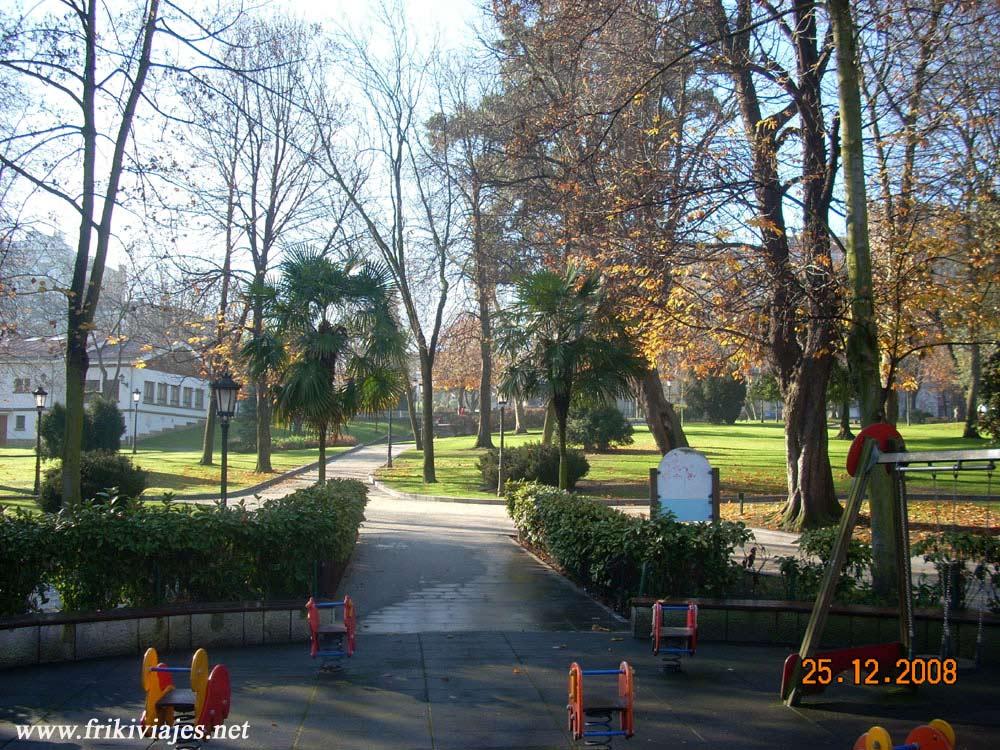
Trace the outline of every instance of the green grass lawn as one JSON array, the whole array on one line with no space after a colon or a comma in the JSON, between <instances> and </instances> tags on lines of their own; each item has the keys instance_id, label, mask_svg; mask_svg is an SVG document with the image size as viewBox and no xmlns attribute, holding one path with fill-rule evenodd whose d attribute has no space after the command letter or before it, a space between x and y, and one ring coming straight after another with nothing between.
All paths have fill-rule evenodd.
<instances>
[{"instance_id":1,"label":"green grass lawn","mask_svg":"<svg viewBox=\"0 0 1000 750\"><path fill-rule=\"evenodd\" d=\"M740 423L733 425L690 423L684 427L691 446L705 453L712 465L720 468L721 485L723 493L780 494L786 492L786 479L783 428L780 424ZM483 497L495 494L480 489L481 478L476 468L479 450L473 448L474 436L439 439L435 441L436 484L427 485L422 482L422 453L410 450L395 460L393 470L381 469L378 476L390 486L403 491L457 497ZM636 426L633 446L605 454L587 454L592 469L577 487L583 493L606 497L647 497L648 468L654 467L660 458L646 426ZM901 430L911 450L946 450L987 447L987 441L961 439L961 423L906 426ZM836 488L845 495L851 481L844 468L849 442L834 439L836 428L829 431L831 460ZM960 491L976 494L986 494L986 478L977 472L960 476ZM540 440L540 430L527 434L505 436L506 446ZM938 476L938 491L945 497L951 498L952 475L944 473ZM927 474L910 482L911 491L932 491L932 480ZM499 437L495 433L493 442L498 445Z\"/></svg>"},{"instance_id":2,"label":"green grass lawn","mask_svg":"<svg viewBox=\"0 0 1000 750\"><path fill-rule=\"evenodd\" d=\"M160 496L169 491L180 497L219 491L219 451L221 440L217 432L215 462L213 466L200 466L202 427L193 427L155 436L139 441L134 461L148 472L148 485L145 495L151 498ZM33 489L35 459L34 450L22 448L1 448L0 453L0 496L0 505L19 506L30 510L36 507L31 493ZM255 484L274 476L255 472L256 454L233 452L229 453L228 479L230 493ZM272 455L272 467L278 474L318 460L318 448L274 451ZM370 442L384 436L386 423L358 422L349 426L345 431L360 443ZM287 430L275 426L272 437L278 438L288 434ZM346 451L348 447L328 448L328 455ZM42 470L55 465L55 461L42 461ZM124 448L122 452L131 456L130 449Z\"/></svg>"}]
</instances>

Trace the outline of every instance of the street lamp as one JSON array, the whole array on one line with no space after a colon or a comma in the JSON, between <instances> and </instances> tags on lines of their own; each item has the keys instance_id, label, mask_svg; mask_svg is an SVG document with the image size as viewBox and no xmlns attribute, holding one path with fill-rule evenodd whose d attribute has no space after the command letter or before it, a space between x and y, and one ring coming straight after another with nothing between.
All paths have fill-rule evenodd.
<instances>
[{"instance_id":1,"label":"street lamp","mask_svg":"<svg viewBox=\"0 0 1000 750\"><path fill-rule=\"evenodd\" d=\"M35 497L38 497L40 493L40 467L41 445L41 418L46 405L46 401L48 394L41 385L33 392L37 412L36 427L36 460L34 490Z\"/></svg>"},{"instance_id":2,"label":"street lamp","mask_svg":"<svg viewBox=\"0 0 1000 750\"><path fill-rule=\"evenodd\" d=\"M137 448L137 423L138 407L141 395L140 391L137 387L132 393L133 422L132 441L132 454L135 455Z\"/></svg>"},{"instance_id":3,"label":"street lamp","mask_svg":"<svg viewBox=\"0 0 1000 750\"><path fill-rule=\"evenodd\" d=\"M497 495L501 497L503 486L503 460L504 438L504 431L505 421L504 423L505 408L507 401L506 397L500 396L497 401L500 411L500 446L498 456L498 482Z\"/></svg>"},{"instance_id":4,"label":"street lamp","mask_svg":"<svg viewBox=\"0 0 1000 750\"><path fill-rule=\"evenodd\" d=\"M229 423L235 413L236 397L241 385L233 380L227 369L221 376L210 384L214 404L221 428L222 436L221 459L221 499L224 508L227 503L227 471Z\"/></svg>"}]
</instances>

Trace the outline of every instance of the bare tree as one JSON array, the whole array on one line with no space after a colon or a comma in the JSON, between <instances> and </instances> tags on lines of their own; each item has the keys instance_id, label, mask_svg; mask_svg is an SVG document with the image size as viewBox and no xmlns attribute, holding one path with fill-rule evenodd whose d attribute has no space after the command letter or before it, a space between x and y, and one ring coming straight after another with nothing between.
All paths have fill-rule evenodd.
<instances>
[{"instance_id":1,"label":"bare tree","mask_svg":"<svg viewBox=\"0 0 1000 750\"><path fill-rule=\"evenodd\" d=\"M323 147L322 169L349 203L372 244L393 275L416 349L420 367L422 411L423 480L436 483L434 456L433 369L451 284L449 253L454 243L453 230L456 214L456 198L453 180L435 180L442 163L428 166L424 156L430 150L421 118L431 115L434 54L422 55L406 31L408 25L399 8L383 12L381 33L388 52L380 58L364 38L346 36L347 66L366 106L356 129L370 132L370 137L359 136L359 143L349 148L343 142L346 131L329 99L315 110ZM451 148L446 143L440 150L446 163ZM370 183L381 180L382 189Z\"/></svg>"},{"instance_id":2,"label":"bare tree","mask_svg":"<svg viewBox=\"0 0 1000 750\"><path fill-rule=\"evenodd\" d=\"M80 466L85 380L88 367L88 337L98 305L128 146L136 114L151 69L154 38L166 28L160 16L160 0L152 0L137 13L106 17L107 7L91 0L65 1L67 13L60 18L27 16L16 20L6 34L9 45L0 64L23 88L38 87L37 107L0 144L0 162L30 184L52 196L77 213L80 224L73 275L68 292L66 374L66 434L63 459L63 497L68 504L80 500ZM103 148L110 143L110 154Z\"/></svg>"},{"instance_id":3,"label":"bare tree","mask_svg":"<svg viewBox=\"0 0 1000 750\"><path fill-rule=\"evenodd\" d=\"M265 345L264 314L265 280L283 245L297 240L324 216L316 169L319 141L315 125L305 106L321 84L321 71L316 46L319 29L295 21L277 17L247 21L239 27L239 44L227 58L231 71L209 85L225 99L224 112L212 149L225 177L223 190L216 205L225 236L225 258L221 272L220 311L229 303L232 257L239 232L247 246L254 273L249 281L249 346ZM254 381L257 419L257 472L271 472L271 391L268 372L258 372ZM217 335L222 342L227 333L220 327Z\"/></svg>"}]
</instances>

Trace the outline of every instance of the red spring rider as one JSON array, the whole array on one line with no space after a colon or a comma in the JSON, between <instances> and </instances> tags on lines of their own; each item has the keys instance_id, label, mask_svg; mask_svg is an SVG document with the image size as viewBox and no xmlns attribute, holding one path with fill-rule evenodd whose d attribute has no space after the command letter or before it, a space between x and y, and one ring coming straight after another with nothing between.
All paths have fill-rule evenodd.
<instances>
[{"instance_id":1,"label":"red spring rider","mask_svg":"<svg viewBox=\"0 0 1000 750\"><path fill-rule=\"evenodd\" d=\"M584 670L575 662L571 664L568 680L568 726L574 740L585 739L587 746L601 746L610 747L614 737L631 738L634 733L634 674L630 665L624 660L618 668ZM583 681L585 676L617 676L617 695L602 696L598 694L584 694ZM618 713L620 729L612 729L613 715Z\"/></svg>"},{"instance_id":2,"label":"red spring rider","mask_svg":"<svg viewBox=\"0 0 1000 750\"><path fill-rule=\"evenodd\" d=\"M312 658L320 657L324 660L320 669L339 669L339 659L352 656L355 650L356 621L354 606L350 596L346 595L342 601L317 602L311 596L306 604L307 616L310 632L310 654ZM319 610L325 608L343 608L343 617L341 621L335 621L328 624L321 624ZM331 663L331 659L337 660Z\"/></svg>"}]
</instances>

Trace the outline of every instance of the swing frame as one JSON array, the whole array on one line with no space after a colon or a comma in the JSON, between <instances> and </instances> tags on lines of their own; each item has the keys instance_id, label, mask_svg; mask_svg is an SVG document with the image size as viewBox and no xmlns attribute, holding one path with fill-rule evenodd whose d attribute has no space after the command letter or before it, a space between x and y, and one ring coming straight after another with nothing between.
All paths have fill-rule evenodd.
<instances>
[{"instance_id":1,"label":"swing frame","mask_svg":"<svg viewBox=\"0 0 1000 750\"><path fill-rule=\"evenodd\" d=\"M845 561L848 547L861 507L866 495L872 471L884 466L891 476L893 518L892 523L895 541L900 633L899 641L905 653L913 657L913 616L907 496L905 474L915 471L933 471L930 464L939 463L951 464L953 471L986 470L1000 461L1000 449L977 449L946 451L905 452L901 441L889 440L890 451L881 452L875 439L867 439L863 446L858 466L841 518L836 539L798 653L798 659L782 698L789 707L798 705L802 695L803 659L812 659L818 648L825 628L839 575ZM970 462L982 462L977 466L962 466ZM927 467L913 466L909 464L927 464ZM947 470L943 466L936 471Z\"/></svg>"}]
</instances>

